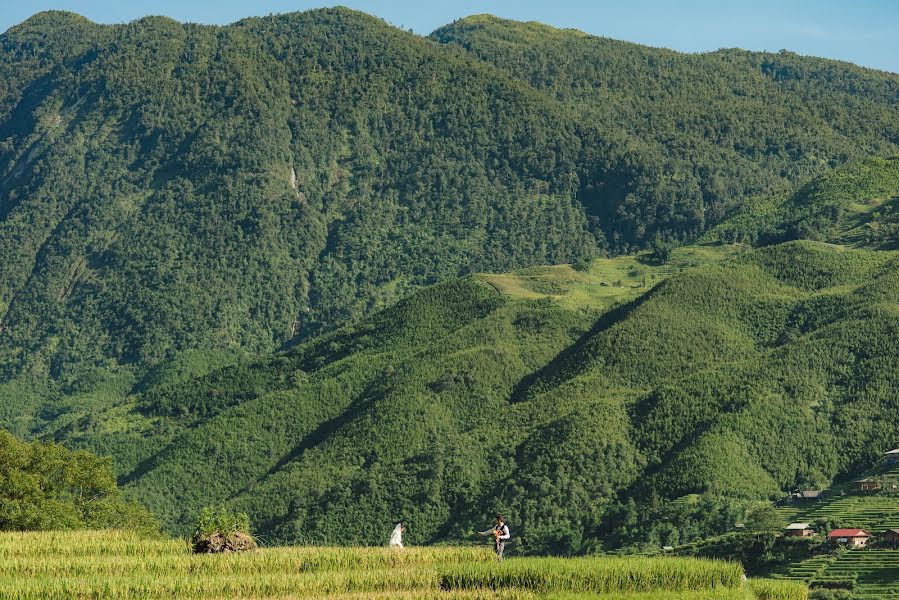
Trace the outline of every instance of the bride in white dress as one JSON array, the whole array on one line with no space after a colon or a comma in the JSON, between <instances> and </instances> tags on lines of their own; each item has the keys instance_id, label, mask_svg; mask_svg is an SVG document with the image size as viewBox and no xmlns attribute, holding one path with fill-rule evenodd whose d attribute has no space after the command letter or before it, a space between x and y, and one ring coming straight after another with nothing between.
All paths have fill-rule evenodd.
<instances>
[{"instance_id":1,"label":"bride in white dress","mask_svg":"<svg viewBox=\"0 0 899 600\"><path fill-rule=\"evenodd\" d=\"M402 538L402 534L405 530L405 526L401 523L398 523L395 527L391 535L389 542L389 547L394 548L403 548Z\"/></svg>"}]
</instances>

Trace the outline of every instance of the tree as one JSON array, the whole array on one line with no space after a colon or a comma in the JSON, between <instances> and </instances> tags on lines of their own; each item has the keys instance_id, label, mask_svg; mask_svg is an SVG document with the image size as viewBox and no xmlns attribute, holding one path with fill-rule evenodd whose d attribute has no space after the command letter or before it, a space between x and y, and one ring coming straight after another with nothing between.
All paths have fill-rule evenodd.
<instances>
[{"instance_id":1,"label":"tree","mask_svg":"<svg viewBox=\"0 0 899 600\"><path fill-rule=\"evenodd\" d=\"M765 505L751 509L748 513L745 522L747 530L754 531L775 531L783 528L783 521L779 514L773 506L769 505Z\"/></svg>"},{"instance_id":2,"label":"tree","mask_svg":"<svg viewBox=\"0 0 899 600\"><path fill-rule=\"evenodd\" d=\"M666 241L656 238L651 245L651 256L654 261L660 264L668 264L671 259L674 246Z\"/></svg>"}]
</instances>

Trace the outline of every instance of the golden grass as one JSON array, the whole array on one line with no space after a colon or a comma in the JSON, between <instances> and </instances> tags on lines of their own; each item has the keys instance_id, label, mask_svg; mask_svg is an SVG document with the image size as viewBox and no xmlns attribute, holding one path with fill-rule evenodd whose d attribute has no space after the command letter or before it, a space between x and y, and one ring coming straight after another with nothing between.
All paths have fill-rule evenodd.
<instances>
[{"instance_id":1,"label":"golden grass","mask_svg":"<svg viewBox=\"0 0 899 600\"><path fill-rule=\"evenodd\" d=\"M748 586L741 582L742 568L735 563L677 558L614 557L564 558L514 558L498 564L489 547L448 547L408 548L398 551L385 548L275 547L242 554L193 555L184 540L144 540L133 534L113 531L87 532L0 533L0 600L169 598L176 599L287 599L332 598L348 600L418 599L501 600L573 600L590 598L605 600L747 600L754 597ZM800 596L783 596L784 600L793 600Z\"/></svg>"}]
</instances>

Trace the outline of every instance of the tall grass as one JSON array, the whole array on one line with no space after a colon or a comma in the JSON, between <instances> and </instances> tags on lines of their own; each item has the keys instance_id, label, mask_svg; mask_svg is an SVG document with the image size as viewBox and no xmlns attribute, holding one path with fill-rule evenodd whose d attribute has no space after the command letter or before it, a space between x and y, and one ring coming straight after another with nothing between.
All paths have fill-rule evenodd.
<instances>
[{"instance_id":1,"label":"tall grass","mask_svg":"<svg viewBox=\"0 0 899 600\"><path fill-rule=\"evenodd\" d=\"M743 569L738 563L681 558L596 557L571 559L555 558L525 558L499 563L464 563L442 567L440 578L441 588L449 589L486 588L490 589L519 588L546 592L557 590L576 592L639 592L655 590L695 590L719 587L738 588L742 585Z\"/></svg>"},{"instance_id":2,"label":"tall grass","mask_svg":"<svg viewBox=\"0 0 899 600\"><path fill-rule=\"evenodd\" d=\"M798 582L780 580L760 579L750 579L749 584L750 588L758 600L807 600L809 595L808 587L802 583Z\"/></svg>"},{"instance_id":3,"label":"tall grass","mask_svg":"<svg viewBox=\"0 0 899 600\"><path fill-rule=\"evenodd\" d=\"M755 597L749 587L741 583L742 569L734 563L686 558L600 557L570 559L554 558L519 558L497 563L489 548L409 548L399 551L381 548L280 547L239 554L193 555L184 541L146 540L120 532L0 533L0 600L77 599L197 599L334 598L346 600L452 600L587 600L750 600ZM768 600L805 600L794 584L773 583L767 586L757 581L751 585L760 590L758 597Z\"/></svg>"}]
</instances>

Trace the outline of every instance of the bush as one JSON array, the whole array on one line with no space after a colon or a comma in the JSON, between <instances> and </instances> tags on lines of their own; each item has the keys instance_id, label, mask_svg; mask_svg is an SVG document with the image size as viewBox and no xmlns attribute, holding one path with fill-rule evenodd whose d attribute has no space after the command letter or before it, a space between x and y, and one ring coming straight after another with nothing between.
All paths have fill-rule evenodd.
<instances>
[{"instance_id":1,"label":"bush","mask_svg":"<svg viewBox=\"0 0 899 600\"><path fill-rule=\"evenodd\" d=\"M213 553L251 550L256 548L256 543L250 532L250 522L248 516L244 513L233 513L224 508L214 509L207 507L201 511L191 542L193 551L197 553Z\"/></svg>"}]
</instances>

